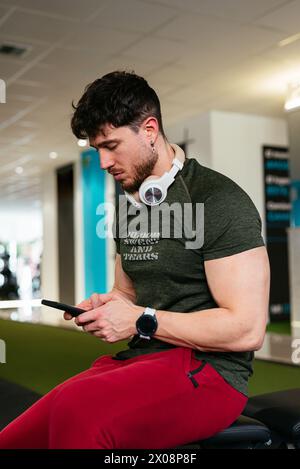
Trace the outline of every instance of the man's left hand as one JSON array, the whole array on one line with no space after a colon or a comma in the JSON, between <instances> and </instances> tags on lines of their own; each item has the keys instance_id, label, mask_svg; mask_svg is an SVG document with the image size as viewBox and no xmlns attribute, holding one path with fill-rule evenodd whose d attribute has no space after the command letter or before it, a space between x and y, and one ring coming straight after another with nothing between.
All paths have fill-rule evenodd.
<instances>
[{"instance_id":1,"label":"man's left hand","mask_svg":"<svg viewBox=\"0 0 300 469\"><path fill-rule=\"evenodd\" d=\"M83 330L95 336L100 338L106 342L112 343L127 339L136 334L136 322L138 318L143 312L144 308L137 305L114 292L107 295L107 302L101 306L81 314L75 319L76 324L83 327Z\"/></svg>"}]
</instances>

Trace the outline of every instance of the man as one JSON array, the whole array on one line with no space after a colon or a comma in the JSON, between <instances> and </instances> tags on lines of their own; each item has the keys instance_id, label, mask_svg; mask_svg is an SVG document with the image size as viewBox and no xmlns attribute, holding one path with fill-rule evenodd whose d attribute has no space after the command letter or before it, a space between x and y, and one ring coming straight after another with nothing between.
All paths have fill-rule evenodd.
<instances>
[{"instance_id":1,"label":"man","mask_svg":"<svg viewBox=\"0 0 300 469\"><path fill-rule=\"evenodd\" d=\"M87 311L76 318L76 323L86 331L109 343L130 339L129 348L116 354L99 357L89 369L59 385L13 422L0 435L0 447L93 448L166 448L206 438L230 425L241 413L247 401L247 383L252 371L253 352L261 347L264 338L268 307L269 283L269 264L261 233L260 217L252 202L242 189L227 177L203 166L194 159L184 158L178 147L169 143L164 133L158 96L143 78L127 72L111 72L88 86L75 109L72 119L72 129L77 138L88 138L91 145L99 151L101 167L119 180L126 194L126 208L129 220L133 222L137 216L130 211L132 207L145 209L149 220L153 209L159 207L161 199L166 204L178 203L180 207L204 205L204 237L202 245L187 245L185 235L164 237L156 229L138 233L130 231L124 236L120 236L121 218L117 214L115 280L112 292L101 294L96 293L78 305ZM66 312L65 319L72 319Z\"/></svg>"}]
</instances>

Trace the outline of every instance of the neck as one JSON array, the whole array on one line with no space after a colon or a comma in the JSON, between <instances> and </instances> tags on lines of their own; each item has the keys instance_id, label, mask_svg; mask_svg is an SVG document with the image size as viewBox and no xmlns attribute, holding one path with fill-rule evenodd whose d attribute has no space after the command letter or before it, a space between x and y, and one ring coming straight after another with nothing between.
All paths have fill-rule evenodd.
<instances>
[{"instance_id":1,"label":"neck","mask_svg":"<svg viewBox=\"0 0 300 469\"><path fill-rule=\"evenodd\" d=\"M153 171L151 175L156 176L162 176L165 172L170 170L172 166L173 158L174 160L175 153L168 141L163 139L163 138L160 134L156 140L155 147L158 154L158 160L156 164L153 169Z\"/></svg>"}]
</instances>

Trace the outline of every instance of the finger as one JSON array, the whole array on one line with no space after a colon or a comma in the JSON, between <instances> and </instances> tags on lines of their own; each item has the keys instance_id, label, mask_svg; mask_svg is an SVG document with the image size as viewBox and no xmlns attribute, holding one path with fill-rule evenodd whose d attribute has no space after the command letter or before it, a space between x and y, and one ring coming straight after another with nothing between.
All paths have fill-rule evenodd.
<instances>
[{"instance_id":1,"label":"finger","mask_svg":"<svg viewBox=\"0 0 300 469\"><path fill-rule=\"evenodd\" d=\"M98 324L94 321L93 322L86 324L83 325L82 328L85 332L93 333L96 332L101 332L101 329Z\"/></svg>"},{"instance_id":2,"label":"finger","mask_svg":"<svg viewBox=\"0 0 300 469\"><path fill-rule=\"evenodd\" d=\"M91 322L95 321L98 317L99 319L99 309L91 309L91 310L84 313L82 313L76 317L75 322L78 325L82 325Z\"/></svg>"},{"instance_id":3,"label":"finger","mask_svg":"<svg viewBox=\"0 0 300 469\"><path fill-rule=\"evenodd\" d=\"M85 310L88 311L92 309L96 308L115 298L123 297L120 294L120 297L117 293L113 292L108 292L110 293L97 294L99 293L93 293L89 298L84 300L78 304L76 306Z\"/></svg>"},{"instance_id":4,"label":"finger","mask_svg":"<svg viewBox=\"0 0 300 469\"><path fill-rule=\"evenodd\" d=\"M93 293L90 298L92 306L92 308L96 308L102 305L103 303L101 299L101 294L95 293Z\"/></svg>"},{"instance_id":5,"label":"finger","mask_svg":"<svg viewBox=\"0 0 300 469\"><path fill-rule=\"evenodd\" d=\"M73 317L70 313L66 312L64 312L63 316L65 320L69 320L73 318Z\"/></svg>"},{"instance_id":6,"label":"finger","mask_svg":"<svg viewBox=\"0 0 300 469\"><path fill-rule=\"evenodd\" d=\"M102 339L100 340L106 341L106 335L103 331L99 330L95 330L97 331L90 331L89 333L96 337Z\"/></svg>"},{"instance_id":7,"label":"finger","mask_svg":"<svg viewBox=\"0 0 300 469\"><path fill-rule=\"evenodd\" d=\"M114 292L111 292L107 293L98 295L102 298L101 299L102 304L108 303L107 302L117 298L117 296Z\"/></svg>"},{"instance_id":8,"label":"finger","mask_svg":"<svg viewBox=\"0 0 300 469\"><path fill-rule=\"evenodd\" d=\"M90 298L92 305L93 308L97 308L97 307L101 306L112 299L113 295L112 293L105 293L99 294L97 293L93 293Z\"/></svg>"},{"instance_id":9,"label":"finger","mask_svg":"<svg viewBox=\"0 0 300 469\"><path fill-rule=\"evenodd\" d=\"M77 307L88 311L89 310L93 309L93 304L92 306L91 298L89 298L84 300L75 306L77 306Z\"/></svg>"}]
</instances>

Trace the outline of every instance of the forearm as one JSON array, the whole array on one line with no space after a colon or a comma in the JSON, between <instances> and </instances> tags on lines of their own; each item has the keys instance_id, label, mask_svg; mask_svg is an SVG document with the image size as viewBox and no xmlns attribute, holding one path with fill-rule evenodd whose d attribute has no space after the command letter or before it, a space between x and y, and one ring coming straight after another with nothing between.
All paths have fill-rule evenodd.
<instances>
[{"instance_id":1,"label":"forearm","mask_svg":"<svg viewBox=\"0 0 300 469\"><path fill-rule=\"evenodd\" d=\"M260 347L260 334L255 332L247 320L237 313L225 308L214 308L205 310L188 313L182 313L157 310L158 328L154 337L161 340L175 345L184 346L204 351L238 351L255 350Z\"/></svg>"}]
</instances>

